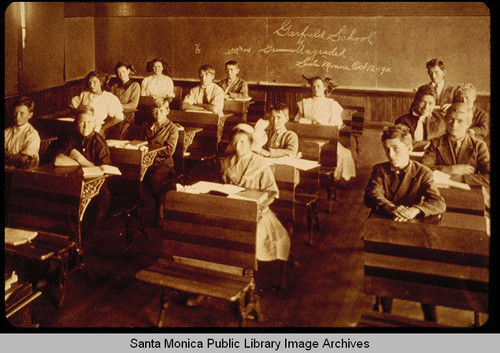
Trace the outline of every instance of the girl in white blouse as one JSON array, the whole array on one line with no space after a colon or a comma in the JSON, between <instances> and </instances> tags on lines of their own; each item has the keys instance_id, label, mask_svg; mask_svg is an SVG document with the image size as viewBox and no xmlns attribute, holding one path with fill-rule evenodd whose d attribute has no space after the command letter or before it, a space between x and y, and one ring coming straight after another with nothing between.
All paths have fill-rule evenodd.
<instances>
[{"instance_id":1,"label":"girl in white blouse","mask_svg":"<svg viewBox=\"0 0 500 353\"><path fill-rule=\"evenodd\" d=\"M167 98L170 103L175 96L173 79L163 73L170 73L170 68L164 60L159 58L154 58L153 60L147 63L146 68L147 72L152 72L152 74L144 78L141 84L141 96L150 96L156 99L157 98L163 99Z\"/></svg>"},{"instance_id":2,"label":"girl in white blouse","mask_svg":"<svg viewBox=\"0 0 500 353\"><path fill-rule=\"evenodd\" d=\"M311 85L313 97L304 99L298 103L298 112L294 120L303 123L339 126L339 130L343 125L341 114L343 110L342 106L332 98L328 98L324 95L334 87L329 80L318 76L307 79ZM334 176L336 180L341 179L348 180L355 176L355 164L350 150L338 143L337 148L337 167Z\"/></svg>"},{"instance_id":3,"label":"girl in white blouse","mask_svg":"<svg viewBox=\"0 0 500 353\"><path fill-rule=\"evenodd\" d=\"M102 136L105 136L105 131L123 120L124 118L122 105L119 99L112 93L104 90L104 86L108 80L108 75L99 71L91 71L85 78L85 82L87 90L72 98L70 106L73 110L77 110L82 105L88 105L94 108L94 117L96 126L95 131L101 133Z\"/></svg>"}]
</instances>

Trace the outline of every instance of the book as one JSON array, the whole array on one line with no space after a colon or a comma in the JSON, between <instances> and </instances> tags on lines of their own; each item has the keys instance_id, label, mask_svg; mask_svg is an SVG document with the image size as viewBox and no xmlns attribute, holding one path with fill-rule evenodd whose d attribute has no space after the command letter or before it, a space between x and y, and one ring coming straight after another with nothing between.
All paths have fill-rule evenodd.
<instances>
[{"instance_id":1,"label":"book","mask_svg":"<svg viewBox=\"0 0 500 353\"><path fill-rule=\"evenodd\" d=\"M434 170L433 173L434 180L438 187L442 187L446 188L453 187L465 190L471 190L470 186L468 184L455 181L450 179L451 176L448 174L438 170Z\"/></svg>"},{"instance_id":2,"label":"book","mask_svg":"<svg viewBox=\"0 0 500 353\"><path fill-rule=\"evenodd\" d=\"M237 193L241 191L245 190L245 188L233 185L216 183L203 181L198 182L193 184L194 185L185 186L182 191L191 193L202 194L207 194L211 192L216 192L222 194L229 195Z\"/></svg>"},{"instance_id":3,"label":"book","mask_svg":"<svg viewBox=\"0 0 500 353\"><path fill-rule=\"evenodd\" d=\"M38 234L38 232L14 228L5 227L5 243L8 244L15 246L21 245L26 243L34 239Z\"/></svg>"},{"instance_id":4,"label":"book","mask_svg":"<svg viewBox=\"0 0 500 353\"><path fill-rule=\"evenodd\" d=\"M305 171L313 169L317 167L320 167L320 163L317 161L308 160L299 158L294 158L287 156L283 156L285 157L273 158L267 158L268 161L274 164L279 164L292 166L298 169L299 170L301 170Z\"/></svg>"},{"instance_id":5,"label":"book","mask_svg":"<svg viewBox=\"0 0 500 353\"><path fill-rule=\"evenodd\" d=\"M133 141L125 140L120 140L108 139L106 141L109 147L116 148L134 149L139 150L141 147L149 145L147 141L139 140L131 140Z\"/></svg>"},{"instance_id":6,"label":"book","mask_svg":"<svg viewBox=\"0 0 500 353\"><path fill-rule=\"evenodd\" d=\"M84 177L95 177L102 176L105 174L118 175L122 175L121 171L115 166L107 165L100 165L102 166L86 167L82 167Z\"/></svg>"},{"instance_id":7,"label":"book","mask_svg":"<svg viewBox=\"0 0 500 353\"><path fill-rule=\"evenodd\" d=\"M198 110L188 109L186 110L184 111L186 112L195 113L212 114L216 114L212 112L207 110Z\"/></svg>"},{"instance_id":8,"label":"book","mask_svg":"<svg viewBox=\"0 0 500 353\"><path fill-rule=\"evenodd\" d=\"M237 193L229 195L228 198L237 199L256 201L259 204L261 204L268 199L268 194L265 192L257 190L247 189Z\"/></svg>"}]
</instances>

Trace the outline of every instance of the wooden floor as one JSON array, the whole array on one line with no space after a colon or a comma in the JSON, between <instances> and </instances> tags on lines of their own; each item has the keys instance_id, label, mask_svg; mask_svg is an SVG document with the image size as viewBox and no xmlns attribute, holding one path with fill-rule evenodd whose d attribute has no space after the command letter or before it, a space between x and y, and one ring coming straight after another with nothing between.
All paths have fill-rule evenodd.
<instances>
[{"instance_id":1,"label":"wooden floor","mask_svg":"<svg viewBox=\"0 0 500 353\"><path fill-rule=\"evenodd\" d=\"M280 280L280 266L275 263L263 263L256 279L260 289L261 305L266 321L258 323L249 320L248 327L354 327L364 312L371 309L375 297L363 293L363 273L362 242L359 233L368 212L362 200L365 185L373 164L386 160L380 142L380 130L366 130L361 139L361 153L358 169L358 176L344 188L338 190L338 200L331 215L326 213L326 201L322 199L320 217L321 230L316 234L316 243L312 246L304 245L307 238L304 211L299 212L295 235L292 241L292 247L296 260L302 265L297 268L288 267L288 289L284 291L272 289ZM108 222L102 235L102 240L89 250L85 260L89 272L100 274L90 281L82 272L76 272L69 278L66 301L63 307L56 310L46 295L34 304L33 320L44 327L152 327L156 322L159 312L159 288L135 280L134 275L139 270L152 264L159 255L161 241L159 229L153 228L148 229L150 237L148 241L139 239L138 245L131 254L125 255L125 239L119 235L123 227L123 220L116 219ZM165 327L234 327L238 324L236 312L228 303L209 298L201 306L192 308L181 305L170 305L165 320ZM473 312L437 307L438 323L453 326L471 326L473 322ZM419 319L423 318L419 304L395 299L392 313Z\"/></svg>"}]
</instances>

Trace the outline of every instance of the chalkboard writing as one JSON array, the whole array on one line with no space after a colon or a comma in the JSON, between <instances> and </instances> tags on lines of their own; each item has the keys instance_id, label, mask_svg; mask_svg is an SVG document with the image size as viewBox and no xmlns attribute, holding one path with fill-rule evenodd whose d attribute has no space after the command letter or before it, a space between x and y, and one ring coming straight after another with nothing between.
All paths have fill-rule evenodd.
<instances>
[{"instance_id":1,"label":"chalkboard writing","mask_svg":"<svg viewBox=\"0 0 500 353\"><path fill-rule=\"evenodd\" d=\"M197 68L204 63L215 67L217 80L224 78L224 63L232 59L240 61L241 76L251 82L291 83L305 84L301 74L331 76L335 83L342 86L381 89L413 89L422 84L429 82L424 63L435 57L442 59L447 66L446 79L451 85L470 81L481 91L489 91L490 79L490 17L435 17L332 17L282 18L277 17L171 18L116 18L96 19L96 67L110 71L117 59L125 59L134 63L139 69L138 74L145 74L143 67L147 60L155 56L165 57L173 69L172 77L197 79Z\"/></svg>"}]
</instances>

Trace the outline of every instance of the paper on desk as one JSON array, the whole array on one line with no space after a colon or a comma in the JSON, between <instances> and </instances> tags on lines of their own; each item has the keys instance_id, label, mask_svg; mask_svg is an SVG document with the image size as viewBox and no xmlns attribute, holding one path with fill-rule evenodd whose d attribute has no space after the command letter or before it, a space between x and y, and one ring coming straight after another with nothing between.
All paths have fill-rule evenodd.
<instances>
[{"instance_id":1,"label":"paper on desk","mask_svg":"<svg viewBox=\"0 0 500 353\"><path fill-rule=\"evenodd\" d=\"M114 147L123 148L131 141L127 140L123 140L109 139L105 141L108 143L106 144L110 147Z\"/></svg>"},{"instance_id":2,"label":"paper on desk","mask_svg":"<svg viewBox=\"0 0 500 353\"><path fill-rule=\"evenodd\" d=\"M38 234L38 232L19 229L13 228L5 227L5 243L8 244L13 245L15 246L24 244L34 239Z\"/></svg>"},{"instance_id":3,"label":"paper on desk","mask_svg":"<svg viewBox=\"0 0 500 353\"><path fill-rule=\"evenodd\" d=\"M222 184L204 181L200 181L192 185L185 186L183 191L188 193L203 194L208 193L211 191L216 191L224 193L229 195L245 190L245 188L233 185L227 184Z\"/></svg>"},{"instance_id":4,"label":"paper on desk","mask_svg":"<svg viewBox=\"0 0 500 353\"><path fill-rule=\"evenodd\" d=\"M300 170L306 171L320 166L320 163L316 161L309 160L289 157L290 156L283 156L285 157L273 158L268 158L267 160L272 163L275 164L279 164L292 166Z\"/></svg>"},{"instance_id":5,"label":"paper on desk","mask_svg":"<svg viewBox=\"0 0 500 353\"><path fill-rule=\"evenodd\" d=\"M434 180L437 185L440 186L449 187L453 187L465 190L471 190L470 186L468 184L455 181L450 179L451 176L449 174L442 172L436 169L433 173Z\"/></svg>"},{"instance_id":6,"label":"paper on desk","mask_svg":"<svg viewBox=\"0 0 500 353\"><path fill-rule=\"evenodd\" d=\"M60 117L62 118L57 118L57 120L62 121L70 122L74 122L74 118L72 117Z\"/></svg>"}]
</instances>

